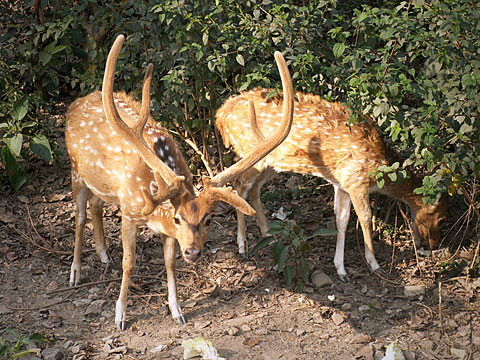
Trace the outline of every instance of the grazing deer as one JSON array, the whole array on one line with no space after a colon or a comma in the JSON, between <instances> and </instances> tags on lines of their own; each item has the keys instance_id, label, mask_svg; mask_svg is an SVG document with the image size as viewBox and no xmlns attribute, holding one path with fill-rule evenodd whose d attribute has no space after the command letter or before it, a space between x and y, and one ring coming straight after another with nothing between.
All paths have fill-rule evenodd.
<instances>
[{"instance_id":1,"label":"grazing deer","mask_svg":"<svg viewBox=\"0 0 480 360\"><path fill-rule=\"evenodd\" d=\"M333 184L335 193L334 206L338 234L334 261L339 277L343 282L348 280L344 265L344 248L345 236L352 202L363 231L365 246L365 257L372 270L382 272L374 255L371 226L372 216L369 199L369 192L378 191L404 201L411 207L413 220L413 231L416 241L428 240L430 247L434 247L440 240L440 224L446 217L446 199L444 198L433 206L424 204L421 196L412 191L422 183L415 175L399 184L388 181L382 189L378 189L374 178L368 174L382 165L389 165L394 161L395 155L391 153L372 124L367 120L348 127L346 124L349 116L346 108L337 103L332 103L313 95L297 92L295 98L294 121L290 134L282 144L247 172L237 178L235 188L244 199L248 197L256 212L257 221L263 236L267 235L268 227L259 195L261 187L276 172L294 172L322 177ZM227 147L231 146L240 157L254 150L255 144L263 139L263 133L267 136L278 126L281 116L282 100L278 95L272 98L266 96L272 91L266 88L244 92L226 101L216 114L216 124ZM246 233L244 215L237 211L238 230L237 239L240 253L246 253ZM256 124L243 121L250 109L247 105L252 99L257 113Z\"/></svg>"},{"instance_id":2,"label":"grazing deer","mask_svg":"<svg viewBox=\"0 0 480 360\"><path fill-rule=\"evenodd\" d=\"M75 101L68 109L66 127L66 143L72 166L73 197L77 205L74 255L69 283L74 286L80 282L80 261L83 235L86 218L86 206L88 201L92 217L96 250L102 262L108 262L102 220L102 205L106 202L119 204L122 214L123 274L120 292L116 305L115 324L120 331L125 328L128 282L135 265L137 227L144 225L162 236L168 287L168 302L173 319L179 324L186 323L177 299L175 278L176 240L179 244L182 257L188 263L195 263L205 242L210 214L218 201L223 201L233 206L242 213L252 215L256 212L231 188L223 187L258 162L283 141L290 131L293 115L293 90L290 75L282 55L278 52L274 54L280 72L285 96L282 120L278 128L269 139L259 144L240 161L212 178L203 178L203 191L197 193L194 188L191 175L179 146L168 132L154 121L149 115L150 87L153 65L149 65L146 72L140 104L124 93L113 93L115 65L125 37L119 35L114 43L107 59L102 89Z\"/></svg>"}]
</instances>

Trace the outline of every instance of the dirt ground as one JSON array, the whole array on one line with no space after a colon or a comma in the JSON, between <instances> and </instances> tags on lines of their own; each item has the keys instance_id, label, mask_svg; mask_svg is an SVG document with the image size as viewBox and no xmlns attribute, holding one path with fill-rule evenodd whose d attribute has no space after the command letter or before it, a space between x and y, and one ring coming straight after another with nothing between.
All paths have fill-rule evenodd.
<instances>
[{"instance_id":1,"label":"dirt ground","mask_svg":"<svg viewBox=\"0 0 480 360\"><path fill-rule=\"evenodd\" d=\"M5 340L14 341L6 329L12 329L25 338L37 331L52 341L48 344L38 343L29 346L40 347L41 355L29 355L24 359L183 359L182 341L200 336L210 340L222 357L230 359L382 359L389 344L396 340L406 359L480 359L480 280L461 277L449 278L442 263L450 258L446 250L437 251L430 257L417 259L406 229L393 234L387 232L375 243L378 261L389 274L388 282L371 274L359 250L355 215L350 222L345 259L351 282L340 283L333 265L335 242L333 238L311 238L313 250L309 260L312 271L323 272L332 280L332 284L317 288L310 282L303 293L295 293L271 265L271 249L246 260L237 255L235 236L235 213L231 210L214 217L204 255L197 265L192 266L179 259L177 275L179 295L188 324L177 327L167 311L166 281L161 241L145 229L139 233L137 266L130 290L127 312L128 328L121 333L114 328L114 308L120 285L121 270L120 213L115 205L105 207L105 227L112 263L105 269L93 250L91 225L87 225L86 242L83 253L82 286L68 288L74 233L74 205L72 201L68 160L63 155L59 166L49 166L39 161L27 169L32 179L19 193L0 193L0 336ZM332 188L325 186L292 199L281 198L266 205L277 210L281 206L295 211L288 217L310 232L319 227L330 227L333 221ZM265 187L266 194L276 194L275 189L291 190L283 185L288 176ZM424 285L425 294L405 295L405 285ZM467 247L455 256L469 262L474 257L474 247ZM252 219L248 219L252 245L259 237L259 232ZM63 150L63 129L59 118L54 135ZM319 183L299 176L294 182L315 186ZM453 224L456 209L451 209Z\"/></svg>"}]
</instances>

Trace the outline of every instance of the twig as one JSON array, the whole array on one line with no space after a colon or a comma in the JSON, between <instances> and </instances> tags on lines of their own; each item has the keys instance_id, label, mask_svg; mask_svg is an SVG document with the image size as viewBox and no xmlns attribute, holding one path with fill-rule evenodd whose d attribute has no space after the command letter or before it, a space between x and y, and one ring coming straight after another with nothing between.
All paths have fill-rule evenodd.
<instances>
[{"instance_id":1,"label":"twig","mask_svg":"<svg viewBox=\"0 0 480 360\"><path fill-rule=\"evenodd\" d=\"M68 297L72 295L72 293L70 293L68 294L60 300L46 305L36 307L24 308L17 308L11 307L7 305L3 305L7 308L14 311L32 311L44 309L52 306L57 305L64 302Z\"/></svg>"},{"instance_id":2,"label":"twig","mask_svg":"<svg viewBox=\"0 0 480 360\"><path fill-rule=\"evenodd\" d=\"M444 336L448 336L447 335L445 332L444 326L443 323L442 302L442 282L440 281L438 285L439 289L439 305L438 303L439 311L439 319L441 331Z\"/></svg>"},{"instance_id":3,"label":"twig","mask_svg":"<svg viewBox=\"0 0 480 360\"><path fill-rule=\"evenodd\" d=\"M182 133L178 127L174 124L171 125L175 128L175 134L176 134L185 142L192 147L195 152L200 156L203 163L210 177L213 178L213 172L210 167L207 160L204 155L204 154L198 147L196 143L188 138L184 135Z\"/></svg>"},{"instance_id":4,"label":"twig","mask_svg":"<svg viewBox=\"0 0 480 360\"><path fill-rule=\"evenodd\" d=\"M68 291L71 290L76 290L85 287L101 284L109 283L122 280L122 276L117 278L109 279L91 282L78 285L75 286L62 288L50 291L47 291L46 294L50 294ZM159 280L163 280L159 278L165 271L166 270L162 270L159 275L155 277L149 276L132 275L130 278L132 279L135 278L141 278L139 279L145 278Z\"/></svg>"},{"instance_id":5,"label":"twig","mask_svg":"<svg viewBox=\"0 0 480 360\"><path fill-rule=\"evenodd\" d=\"M28 204L25 204L26 206L28 218L31 226L35 233L40 239L43 243L45 246L47 243L46 239L41 236L38 232L33 222L29 208Z\"/></svg>"},{"instance_id":6,"label":"twig","mask_svg":"<svg viewBox=\"0 0 480 360\"><path fill-rule=\"evenodd\" d=\"M55 253L61 255L69 255L73 254L71 252L63 251L56 250L44 247L38 244L30 238L25 234L19 230L14 227L12 228L23 238L33 245L37 247L42 250L52 253Z\"/></svg>"},{"instance_id":7,"label":"twig","mask_svg":"<svg viewBox=\"0 0 480 360\"><path fill-rule=\"evenodd\" d=\"M422 279L424 274L422 269L420 266L419 256L418 253L415 238L413 235L413 232L410 221L408 221L408 219L406 215L401 207L399 203L397 203L398 205L399 210L401 213L405 223L406 223L409 229L409 231L412 235L412 238L414 249L416 259L417 267L418 268L420 272L420 277L421 275Z\"/></svg>"},{"instance_id":8,"label":"twig","mask_svg":"<svg viewBox=\"0 0 480 360\"><path fill-rule=\"evenodd\" d=\"M382 280L383 280L391 284L399 286L400 284L401 286L401 282L396 282L387 278L383 276L377 272L371 269L371 268L366 259L364 255L361 256L364 262L367 266L367 267L370 271L373 274ZM362 254L359 240L358 231L358 221L357 219L356 233L357 245L359 253L360 254Z\"/></svg>"}]
</instances>

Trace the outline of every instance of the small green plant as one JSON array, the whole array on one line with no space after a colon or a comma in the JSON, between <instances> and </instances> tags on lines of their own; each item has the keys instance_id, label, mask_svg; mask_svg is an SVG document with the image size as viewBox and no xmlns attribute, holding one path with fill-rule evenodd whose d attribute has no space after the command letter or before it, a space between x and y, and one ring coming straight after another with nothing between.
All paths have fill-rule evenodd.
<instances>
[{"instance_id":1,"label":"small green plant","mask_svg":"<svg viewBox=\"0 0 480 360\"><path fill-rule=\"evenodd\" d=\"M0 336L0 359L16 359L20 358L25 355L35 353L36 355L40 355L40 348L25 349L30 344L39 342L44 343L50 343L50 340L43 335L38 333L35 333L27 337L23 337L18 334L15 330L11 329L7 329L7 332L16 340L11 341L4 338L4 336Z\"/></svg>"},{"instance_id":2,"label":"small green plant","mask_svg":"<svg viewBox=\"0 0 480 360\"><path fill-rule=\"evenodd\" d=\"M310 239L317 236L331 236L336 235L337 231L329 229L319 229L309 236L304 235L304 229L292 221L283 222L277 221L269 223L270 228L269 233L271 235L261 240L255 245L251 251L252 255L264 248L273 243L273 264L277 266L277 271L283 274L288 287L295 282L295 288L296 292L303 292L305 283L309 282L310 269L308 258L312 248L309 242Z\"/></svg>"},{"instance_id":3,"label":"small green plant","mask_svg":"<svg viewBox=\"0 0 480 360\"><path fill-rule=\"evenodd\" d=\"M0 123L0 161L7 173L9 182L15 191L19 190L27 180L27 175L16 160L21 156L28 159L29 155L28 150L23 147L24 142L28 141L30 151L48 161L52 161L52 151L47 137L35 130L39 127L38 122L28 119L29 107L29 98L25 95L20 98L12 107L9 112L9 117L4 117L8 121ZM0 181L0 191L2 190Z\"/></svg>"}]
</instances>

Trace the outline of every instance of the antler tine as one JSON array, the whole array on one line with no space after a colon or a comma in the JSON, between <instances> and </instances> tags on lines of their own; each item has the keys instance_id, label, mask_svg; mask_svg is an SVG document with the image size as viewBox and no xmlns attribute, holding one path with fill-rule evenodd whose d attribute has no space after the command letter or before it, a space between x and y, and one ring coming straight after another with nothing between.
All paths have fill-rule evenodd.
<instances>
[{"instance_id":1,"label":"antler tine","mask_svg":"<svg viewBox=\"0 0 480 360\"><path fill-rule=\"evenodd\" d=\"M147 68L144 78L143 86L142 91L142 100L141 107L138 124L135 127L134 131L136 135L143 138L143 131L146 124L150 115L150 90L151 82L153 71L153 64L150 63Z\"/></svg>"},{"instance_id":2,"label":"antler tine","mask_svg":"<svg viewBox=\"0 0 480 360\"><path fill-rule=\"evenodd\" d=\"M258 143L261 143L265 141L265 137L264 136L261 132L258 126L258 124L256 120L256 113L254 103L252 99L250 99L249 102L249 121L252 132Z\"/></svg>"},{"instance_id":3,"label":"antler tine","mask_svg":"<svg viewBox=\"0 0 480 360\"><path fill-rule=\"evenodd\" d=\"M274 54L281 78L283 90L283 117L280 126L270 138L263 142L251 153L238 162L214 177L211 182L215 186L219 187L224 185L228 182L246 171L267 155L283 142L288 135L290 131L293 120L294 98L294 94L292 82L287 65L282 54L278 51Z\"/></svg>"},{"instance_id":4,"label":"antler tine","mask_svg":"<svg viewBox=\"0 0 480 360\"><path fill-rule=\"evenodd\" d=\"M117 59L121 49L124 39L124 35L119 35L112 46L107 58L105 71L102 88L102 100L107 119L115 131L121 135L126 141L136 149L148 166L162 177L172 193L176 192L183 182L185 178L182 176L177 176L174 171L161 161L146 143L143 137L143 128L149 116L150 85L153 67L149 65L145 78L142 93L142 104L140 118L138 124L131 129L121 118L114 103L113 94L114 74Z\"/></svg>"}]
</instances>

